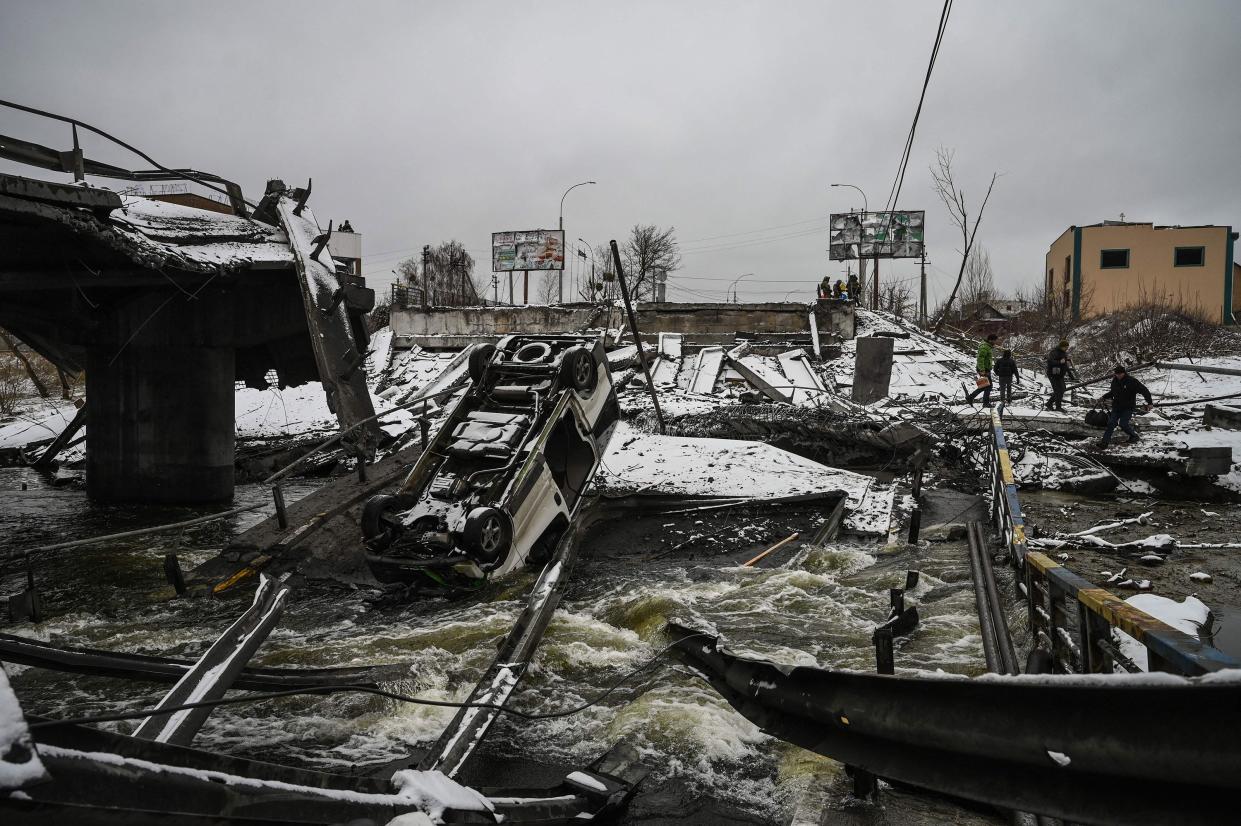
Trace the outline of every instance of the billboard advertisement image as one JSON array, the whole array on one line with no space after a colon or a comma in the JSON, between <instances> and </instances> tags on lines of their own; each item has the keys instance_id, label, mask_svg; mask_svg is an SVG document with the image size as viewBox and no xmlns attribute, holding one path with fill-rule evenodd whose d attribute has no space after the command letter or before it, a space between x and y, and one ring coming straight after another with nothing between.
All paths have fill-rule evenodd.
<instances>
[{"instance_id":1,"label":"billboard advertisement image","mask_svg":"<svg viewBox=\"0 0 1241 826\"><path fill-rule=\"evenodd\" d=\"M492 234L492 254L493 272L541 270L564 270L565 250L563 230L540 230L499 232Z\"/></svg>"},{"instance_id":2,"label":"billboard advertisement image","mask_svg":"<svg viewBox=\"0 0 1241 826\"><path fill-rule=\"evenodd\" d=\"M925 211L895 211L891 212L853 212L830 215L830 238L829 259L834 260L848 260L860 258L918 258L923 255Z\"/></svg>"}]
</instances>

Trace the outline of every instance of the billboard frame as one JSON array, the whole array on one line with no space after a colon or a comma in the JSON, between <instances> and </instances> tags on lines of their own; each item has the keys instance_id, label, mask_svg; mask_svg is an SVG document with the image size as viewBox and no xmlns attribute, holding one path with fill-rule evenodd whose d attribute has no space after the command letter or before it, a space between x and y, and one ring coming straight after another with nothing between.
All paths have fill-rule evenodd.
<instances>
[{"instance_id":1,"label":"billboard frame","mask_svg":"<svg viewBox=\"0 0 1241 826\"><path fill-rule=\"evenodd\" d=\"M845 213L830 213L829 218L829 260L835 261L892 259L905 258L914 259L922 257L925 251L925 210L859 211L852 210ZM894 216L901 216L903 220L894 220Z\"/></svg>"},{"instance_id":2,"label":"billboard frame","mask_svg":"<svg viewBox=\"0 0 1241 826\"><path fill-rule=\"evenodd\" d=\"M566 263L564 229L535 229L531 230L492 232L492 272L564 271ZM545 265L548 253L551 255L550 266Z\"/></svg>"}]
</instances>

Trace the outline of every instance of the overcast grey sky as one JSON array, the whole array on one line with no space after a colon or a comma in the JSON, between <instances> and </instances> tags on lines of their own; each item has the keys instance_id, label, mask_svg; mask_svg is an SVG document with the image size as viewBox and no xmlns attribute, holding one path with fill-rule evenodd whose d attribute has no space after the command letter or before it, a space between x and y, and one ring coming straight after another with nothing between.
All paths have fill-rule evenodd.
<instances>
[{"instance_id":1,"label":"overcast grey sky","mask_svg":"<svg viewBox=\"0 0 1241 826\"><path fill-rule=\"evenodd\" d=\"M269 176L315 187L310 203L321 223L349 218L364 237L365 271L381 287L398 261L426 244L457 237L487 270L491 231L555 226L563 189L588 178L599 184L574 190L564 204L567 236L602 244L640 222L676 227L685 258L668 296L676 300L719 299L736 276L753 271L738 287L741 299L804 298L821 275L843 271L826 257L826 215L862 205L854 191L827 187L838 180L864 188L874 209L887 198L919 92L940 11L939 1L915 2L85 2L0 0L0 92L4 98L80 118L137 145L164 164L212 171L238 181L256 199ZM956 0L924 108L899 206L927 211L932 298L946 293L959 260L957 236L931 189L928 166L938 145L955 148L958 178L975 204L992 170L1002 173L978 237L991 253L1000 287L1009 289L1038 278L1047 246L1069 225L1117 219L1240 225L1241 2L1007 2ZM67 129L0 108L0 132L68 148ZM87 135L88 155L137 168L145 164ZM882 273L903 279L917 276L917 262L884 263Z\"/></svg>"}]
</instances>

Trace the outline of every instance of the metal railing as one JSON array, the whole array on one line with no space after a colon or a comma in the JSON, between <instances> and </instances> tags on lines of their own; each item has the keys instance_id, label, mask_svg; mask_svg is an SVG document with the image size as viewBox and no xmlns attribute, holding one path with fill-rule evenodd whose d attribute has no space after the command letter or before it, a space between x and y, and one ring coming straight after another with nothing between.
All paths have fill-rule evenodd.
<instances>
[{"instance_id":1,"label":"metal railing","mask_svg":"<svg viewBox=\"0 0 1241 826\"><path fill-rule=\"evenodd\" d=\"M999 411L993 410L988 460L991 479L991 518L1018 575L1017 590L1027 603L1033 644L1050 655L1052 671L1082 673L1112 673L1118 665L1128 671L1142 670L1121 652L1113 631L1122 631L1147 649L1147 671L1166 671L1191 677L1227 668L1241 668L1241 662L1152 616L1067 569L1041 552L1028 550L1024 522Z\"/></svg>"}]
</instances>

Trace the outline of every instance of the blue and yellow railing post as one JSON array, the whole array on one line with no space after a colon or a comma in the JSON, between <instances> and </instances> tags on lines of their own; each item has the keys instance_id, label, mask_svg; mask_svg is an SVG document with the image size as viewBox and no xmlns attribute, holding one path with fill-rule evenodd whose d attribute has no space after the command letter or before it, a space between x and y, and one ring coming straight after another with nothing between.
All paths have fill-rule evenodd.
<instances>
[{"instance_id":1,"label":"blue and yellow railing post","mask_svg":"<svg viewBox=\"0 0 1241 826\"><path fill-rule=\"evenodd\" d=\"M1156 618L1072 572L1040 552L1029 550L1011 461L999 411L992 410L989 455L991 475L991 517L997 533L1004 543L1028 604L1031 636L1051 653L1056 670L1110 674L1118 663L1128 670L1136 668L1118 649L1113 632L1119 629L1147 648L1148 670L1196 676L1227 668L1241 668L1241 662Z\"/></svg>"}]
</instances>

